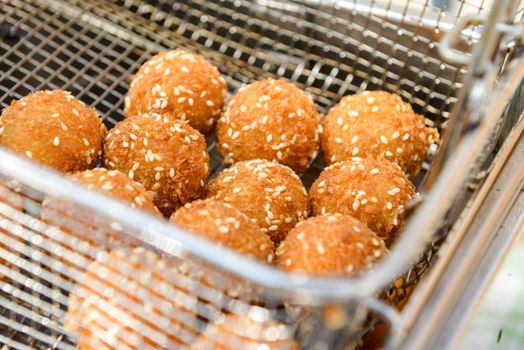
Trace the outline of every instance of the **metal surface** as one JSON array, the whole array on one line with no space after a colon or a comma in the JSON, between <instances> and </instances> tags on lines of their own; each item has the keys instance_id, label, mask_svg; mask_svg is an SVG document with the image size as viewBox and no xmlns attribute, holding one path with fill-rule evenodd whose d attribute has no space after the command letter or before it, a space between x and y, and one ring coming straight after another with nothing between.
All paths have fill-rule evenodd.
<instances>
[{"instance_id":1,"label":"metal surface","mask_svg":"<svg viewBox=\"0 0 524 350\"><path fill-rule=\"evenodd\" d=\"M226 77L232 92L242 85L264 76L278 76L292 80L309 92L324 112L344 95L367 89L385 89L399 94L438 128L443 127L463 87L466 67L445 61L438 55L441 35L466 14L487 12L489 7L462 1L448 13L429 7L425 1L320 2L246 1L120 1L0 0L0 104L3 108L12 100L39 89L66 89L100 112L107 126L111 127L122 118L122 106L131 76L144 61L160 49L182 46L201 53L218 67ZM485 118L470 128L432 190L415 212L404 236L388 258L371 273L352 279L303 279L253 262L180 231L164 222L138 213L131 213L128 207L70 183L59 176L0 149L0 173L7 184L19 183L3 197L14 199L0 206L2 227L0 256L6 263L0 267L9 280L2 282L0 323L4 329L0 342L18 348L70 348L74 345L62 325L73 285L86 282L81 272L103 251L78 240L74 232L105 232L121 226L131 244L139 239L179 264L190 263L192 271L204 271L221 284L207 287L197 276L182 274L180 281L170 281L189 298L193 313L181 312L174 321L187 325L180 348L189 345L209 321L213 321L225 312L242 315L262 309L264 314L282 321L306 349L340 348L358 331L369 304L391 319L395 313L378 303L365 303L375 291L400 277L422 253L423 259L403 277L404 284L390 287L388 300L394 303L430 267L438 242L422 252L438 229L443 237L453 219L444 215L451 205L460 213L468 198L460 193L467 179L484 169L476 164L490 162L492 151L514 125L523 108L521 100L512 100L522 80L524 63L516 59L504 70L514 79L506 90L497 87L498 74L477 77L486 91L484 104L468 99L470 110ZM47 222L40 217L44 198L67 199L75 215L59 213ZM323 315L324 306L333 303L344 310L344 326L333 329ZM479 31L474 28L460 33L458 40L460 50L470 52L479 38ZM305 184L311 183L323 166L317 161L303 177ZM209 148L214 173L222 169L211 138ZM132 330L141 336L153 332L151 326ZM227 290L233 285L243 292L232 297ZM85 212L99 218L93 223L85 222ZM74 266L62 263L75 256ZM461 94L469 97L475 91L468 89ZM140 311L140 307L133 304L127 309ZM188 291L187 283L198 286Z\"/></svg>"},{"instance_id":2,"label":"metal surface","mask_svg":"<svg viewBox=\"0 0 524 350\"><path fill-rule=\"evenodd\" d=\"M488 186L477 195L468 214L457 223L451 235L449 245L442 248L439 261L423 282L419 290L403 315L402 325L409 329L408 336L402 347L408 349L451 349L472 311L478 302L512 242L524 228L523 194L524 186L524 124L521 123L503 149L497 166L504 167L503 173L495 171L486 180Z\"/></svg>"}]
</instances>

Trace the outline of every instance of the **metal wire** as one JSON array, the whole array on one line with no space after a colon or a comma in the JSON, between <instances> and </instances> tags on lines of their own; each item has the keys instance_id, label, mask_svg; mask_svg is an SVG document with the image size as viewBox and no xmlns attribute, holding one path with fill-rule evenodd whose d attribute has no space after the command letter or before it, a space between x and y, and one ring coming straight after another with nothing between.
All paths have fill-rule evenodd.
<instances>
[{"instance_id":1,"label":"metal wire","mask_svg":"<svg viewBox=\"0 0 524 350\"><path fill-rule=\"evenodd\" d=\"M379 88L398 93L428 118L428 122L440 128L447 118L465 71L463 67L441 61L437 51L439 37L463 15L489 11L485 2L465 0L445 9L431 8L429 1L415 0L401 2L373 0L363 5L361 1L281 1L277 0L235 1L97 0L45 1L0 0L0 107L39 89L66 89L99 111L108 127L114 126L122 117L123 102L132 75L144 61L160 49L180 46L200 52L218 67L227 78L231 94L242 85L265 76L277 76L293 80L313 96L323 113L344 95L367 89ZM84 275L84 270L105 252L104 248L78 236L78 232L96 237L114 229L111 221L86 221L83 207L47 208L47 216L41 212L46 194L27 187L3 188L0 194L0 306L0 342L7 348L72 349L76 344L63 325L72 293L78 285L95 287L94 295L104 300L108 280ZM142 348L163 348L165 334L181 348L190 345L209 323L231 313L242 317L253 313L262 326L253 338L262 338L271 318L287 325L287 330L304 344L333 349L356 332L365 315L358 303L345 305L344 316L351 321L344 330L330 328L320 322L322 310L295 300L284 300L193 257L189 267L183 252L168 257L157 251L158 256L180 267L175 279L155 279L154 284L163 288L165 295L158 295L121 265L112 265L112 278L140 285L133 300L125 291L112 290L120 304L115 310L106 302L95 328L103 331L110 328L107 322L126 310L133 314L128 328L120 329L121 335L140 338ZM419 263L387 291L385 298L393 304L400 303L430 265L439 244L434 244L424 255ZM175 300L167 306L178 311L167 316L161 312L148 313L140 303L150 299L162 304L164 299ZM459 48L467 53L478 39L474 28L463 35ZM306 185L317 177L323 165L316 161L303 178ZM214 173L222 168L211 137L208 141ZM154 326L162 320L180 328L164 330ZM134 246L133 240L128 237L125 245ZM208 282L202 284L202 270Z\"/></svg>"}]
</instances>

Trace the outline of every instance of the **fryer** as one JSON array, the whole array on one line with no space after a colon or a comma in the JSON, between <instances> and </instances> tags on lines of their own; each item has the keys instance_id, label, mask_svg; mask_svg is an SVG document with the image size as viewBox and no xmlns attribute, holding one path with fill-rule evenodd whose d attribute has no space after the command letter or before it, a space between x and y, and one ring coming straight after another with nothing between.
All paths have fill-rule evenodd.
<instances>
[{"instance_id":1,"label":"fryer","mask_svg":"<svg viewBox=\"0 0 524 350\"><path fill-rule=\"evenodd\" d=\"M132 298L120 306L130 312L118 320L129 326L117 328L123 335L143 337L140 349L188 348L209 324L228 313L252 318L263 324L272 319L282 322L304 349L357 349L381 322L387 326L384 348L444 348L452 343L445 337L461 328L452 311L469 309L472 305L460 303L462 291L481 289L466 285L488 251L492 254L484 263L494 268L522 226L522 210L514 207L524 182L522 137L524 102L524 29L522 1L463 0L436 2L425 0L192 0L0 0L0 105L3 109L12 101L40 89L65 89L98 111L109 129L123 118L123 104L133 73L157 51L181 47L198 52L220 69L228 84L230 95L243 85L268 76L289 79L312 95L322 114L346 95L368 90L382 89L399 95L441 132L441 144L431 149L420 174L414 180L420 195L409 205L406 229L389 254L372 271L353 278L305 278L254 262L192 235L148 214L136 212L122 203L74 184L63 176L0 148L0 343L6 349L74 349L80 340L64 328L71 289L83 278L84 268L107 252L80 239L76 232L98 235L115 230L124 233L130 245L145 245L181 267L179 277L153 296L147 285L165 285L166 279L144 282L142 297L174 300L178 308L168 316L182 327L162 329L164 318L153 318ZM51 199L67 203L67 211L57 210L48 220L41 220L42 206ZM222 169L213 135L207 139L213 177ZM301 177L307 188L324 167L318 158ZM141 276L93 276L93 285L115 278L141 283ZM505 221L503 243L489 247ZM107 349L129 348L114 339L106 341ZM242 339L228 339L230 348L240 348ZM203 272L213 283L202 282ZM127 322L128 317L148 322ZM503 220L512 212L511 223Z\"/></svg>"}]
</instances>

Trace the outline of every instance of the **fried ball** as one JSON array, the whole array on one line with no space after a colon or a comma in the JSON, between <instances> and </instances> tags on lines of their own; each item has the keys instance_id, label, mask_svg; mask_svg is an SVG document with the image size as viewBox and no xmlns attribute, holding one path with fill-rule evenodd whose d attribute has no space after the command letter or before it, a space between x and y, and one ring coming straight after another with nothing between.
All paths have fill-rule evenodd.
<instances>
[{"instance_id":1,"label":"fried ball","mask_svg":"<svg viewBox=\"0 0 524 350\"><path fill-rule=\"evenodd\" d=\"M117 170L108 170L104 168L98 168L76 173L70 176L71 179L81 184L90 189L96 190L127 203L133 208L144 210L154 215L160 215L160 213L154 204L151 193L147 192L141 184L132 180L125 174Z\"/></svg>"},{"instance_id":2,"label":"fried ball","mask_svg":"<svg viewBox=\"0 0 524 350\"><path fill-rule=\"evenodd\" d=\"M409 104L403 102L399 96L381 91L366 92L360 94L344 97L339 103L332 108L322 122L323 130L321 137L321 146L325 163L329 164L350 159L356 156L365 156L384 157L399 164L409 177L414 176L420 169L425 158L430 145L438 141L439 137L437 130L426 126L424 117L415 113Z\"/></svg>"},{"instance_id":3,"label":"fried ball","mask_svg":"<svg viewBox=\"0 0 524 350\"><path fill-rule=\"evenodd\" d=\"M313 217L299 223L288 234L277 250L277 266L285 270L312 276L337 276L358 274L369 268L388 252L384 243L373 231L356 219L348 215L334 214Z\"/></svg>"},{"instance_id":4,"label":"fried ball","mask_svg":"<svg viewBox=\"0 0 524 350\"><path fill-rule=\"evenodd\" d=\"M152 192L154 197L154 202L163 214L169 216L179 207L200 195L204 187L205 181L209 175L209 156L206 149L206 144L203 136L184 122L165 115L163 116L154 113L127 118L118 124L108 133L104 147L104 163L107 168L120 170Z\"/></svg>"},{"instance_id":5,"label":"fried ball","mask_svg":"<svg viewBox=\"0 0 524 350\"><path fill-rule=\"evenodd\" d=\"M139 115L145 113L157 113L161 114L168 113L179 119L186 121L194 128L205 134L209 133L213 127L215 120L221 114L227 89L227 85L217 69L201 56L181 49L170 51L163 51L154 56L143 65L133 79L125 101L125 116Z\"/></svg>"},{"instance_id":6,"label":"fried ball","mask_svg":"<svg viewBox=\"0 0 524 350\"><path fill-rule=\"evenodd\" d=\"M217 124L218 149L226 166L239 161L255 159L264 159L278 162L291 168L298 173L305 171L312 160L316 155L319 147L320 116L311 97L291 83L283 80L266 79L241 88L228 104L224 113Z\"/></svg>"},{"instance_id":7,"label":"fried ball","mask_svg":"<svg viewBox=\"0 0 524 350\"><path fill-rule=\"evenodd\" d=\"M110 248L118 246L136 246L141 243L133 236L124 234L112 217L102 215L98 212L82 206L67 198L60 197L49 198L43 201L41 215L42 221L60 229L61 234L55 234L48 237L52 239L62 247L62 253L53 258L60 261L66 266L57 268L58 272L67 274L70 267L83 269L92 261L94 256L102 249ZM154 204L151 194L146 191L143 186L130 179L124 174L116 170L109 170L102 168L92 169L70 175L71 179L86 187L97 191L124 202L133 208L146 211L156 216L162 216ZM85 249L79 249L79 245L84 245ZM81 258L77 259L78 254Z\"/></svg>"},{"instance_id":8,"label":"fried ball","mask_svg":"<svg viewBox=\"0 0 524 350\"><path fill-rule=\"evenodd\" d=\"M325 169L312 186L309 193L310 207L314 216L329 213L339 213L351 215L359 219L375 232L390 245L394 241L396 234L403 228L403 219L404 205L415 196L415 188L397 164L384 159L364 158L355 157L350 160L333 164Z\"/></svg>"},{"instance_id":9,"label":"fried ball","mask_svg":"<svg viewBox=\"0 0 524 350\"><path fill-rule=\"evenodd\" d=\"M175 212L171 217L171 222L191 232L202 236L234 250L240 253L260 261L272 262L273 258L274 245L268 236L261 232L257 225L249 220L247 216L229 204L220 202L213 199L208 199L204 200L198 200L187 204Z\"/></svg>"},{"instance_id":10,"label":"fried ball","mask_svg":"<svg viewBox=\"0 0 524 350\"><path fill-rule=\"evenodd\" d=\"M86 107L84 103L74 98L69 92L58 90L51 91L39 91L24 97L19 100L13 100L10 106L5 109L0 117L0 144L12 151L62 172L73 172L93 168L102 152L102 142L107 130L95 109Z\"/></svg>"},{"instance_id":11,"label":"fried ball","mask_svg":"<svg viewBox=\"0 0 524 350\"><path fill-rule=\"evenodd\" d=\"M260 349L283 350L300 350L300 347L284 324L270 319L262 322L248 316L241 316L233 314L224 315L213 324L207 327L201 335L191 347L190 350L241 350Z\"/></svg>"},{"instance_id":12,"label":"fried ball","mask_svg":"<svg viewBox=\"0 0 524 350\"><path fill-rule=\"evenodd\" d=\"M272 240L276 243L280 242L285 236L287 232L308 215L307 193L298 176L288 167L265 160L252 160L237 163L225 170L209 183L206 189L206 196L231 204L245 214L260 227L261 231L269 235Z\"/></svg>"},{"instance_id":13,"label":"fried ball","mask_svg":"<svg viewBox=\"0 0 524 350\"><path fill-rule=\"evenodd\" d=\"M188 277L186 271L182 272L178 263L172 259L164 258L153 252L144 248L133 249L115 249L102 255L89 266L70 293L68 309L64 323L65 328L77 337L79 348L83 350L144 349L173 349L182 345L187 338L194 339L196 332L197 320L192 310L197 300L184 285L183 279Z\"/></svg>"}]
</instances>

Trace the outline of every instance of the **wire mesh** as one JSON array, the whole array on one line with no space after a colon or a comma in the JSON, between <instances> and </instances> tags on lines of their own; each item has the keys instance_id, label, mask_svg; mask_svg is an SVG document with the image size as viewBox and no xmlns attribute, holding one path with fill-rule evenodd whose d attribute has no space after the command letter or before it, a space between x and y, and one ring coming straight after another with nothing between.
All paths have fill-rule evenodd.
<instances>
[{"instance_id":1,"label":"wire mesh","mask_svg":"<svg viewBox=\"0 0 524 350\"><path fill-rule=\"evenodd\" d=\"M294 81L312 95L323 112L345 95L367 89L379 88L398 93L431 123L440 128L448 116L465 71L463 67L443 62L438 55L438 39L463 15L488 11L490 5L483 1L459 1L450 7L437 9L422 0L402 1L296 1L261 0L251 1L179 1L99 0L45 1L0 0L0 107L39 89L65 89L98 110L109 129L121 120L123 103L132 75L145 60L161 49L183 47L199 52L217 66L227 79L231 94L242 85L265 76L283 77ZM78 343L87 347L94 334L104 341L90 345L94 348L186 348L204 333L217 346L224 341L232 348L241 348L233 332L237 326L250 332L240 340L255 339L271 343L281 349L294 349L291 338L316 349L341 348L359 327L366 311L356 302L333 306L328 318L325 307L303 306L298 300L284 300L246 281L241 281L193 256L189 257L183 253L167 255L149 246L151 252L136 251L138 243L126 229L125 222L115 222L63 198L55 198L5 177L0 200L0 286L0 342L7 348L71 349ZM430 265L437 244L428 250L417 265L387 291L385 299L394 304L399 303ZM470 30L461 37L459 48L467 53L478 39L475 30ZM107 254L106 249L114 246L104 240L109 232L121 236L121 253ZM212 136L208 141L214 173L222 169ZM307 186L323 167L317 161L303 179ZM158 275L155 264L174 266L168 275ZM71 318L72 293L78 302L77 319ZM219 321L213 335L205 333L206 325ZM78 318L91 323L91 329L79 329ZM118 286L131 286L132 293ZM70 329L80 336L73 340ZM231 321L227 315L241 318Z\"/></svg>"}]
</instances>

